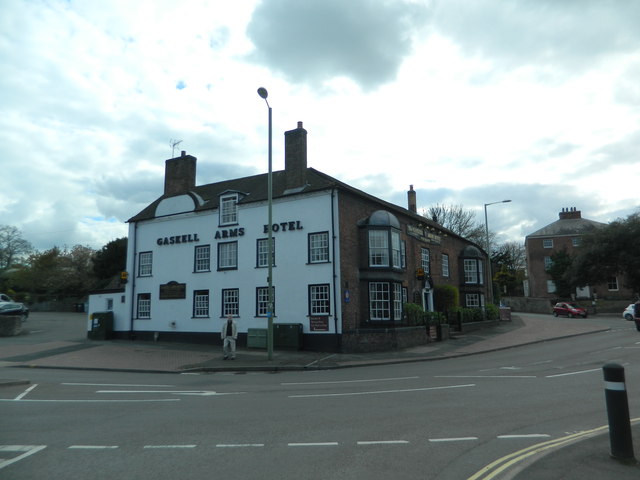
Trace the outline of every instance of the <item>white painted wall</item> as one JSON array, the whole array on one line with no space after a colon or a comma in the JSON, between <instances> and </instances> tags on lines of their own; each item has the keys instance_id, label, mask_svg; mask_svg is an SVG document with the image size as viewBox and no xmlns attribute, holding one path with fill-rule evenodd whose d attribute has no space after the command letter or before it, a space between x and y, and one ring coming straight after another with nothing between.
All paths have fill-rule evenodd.
<instances>
[{"instance_id":1,"label":"white painted wall","mask_svg":"<svg viewBox=\"0 0 640 480\"><path fill-rule=\"evenodd\" d=\"M115 330L125 331L130 329L130 311L135 313L137 293L151 293L151 319L133 319L133 330L145 331L218 332L224 320L221 316L222 300L222 288L238 288L240 292L240 314L237 320L240 332L246 332L248 328L266 328L267 317L256 317L256 287L267 287L267 268L256 268L257 239L267 237L263 227L267 222L267 202L239 206L238 225L219 227L218 211L173 215L129 225L127 270L130 278L126 286L126 304L117 303L119 308L115 323ZM337 194L332 200L331 192L320 193L275 200L273 206L273 223L299 222L303 229L274 232L276 259L273 275L276 305L275 323L302 323L304 333L310 333L308 313L308 284L330 284L332 313L340 306L339 252L334 252L332 236L339 237L338 226ZM330 259L336 261L335 278L332 263L308 265L308 233L329 231ZM217 243L234 240L238 241L238 270L217 271ZM194 273L194 246L211 244L211 273ZM194 290L210 290L210 318L192 318ZM159 285L171 282L186 283L186 298L177 300L159 300ZM153 251L153 274L149 277L138 277L138 252ZM159 238L190 234L200 241L168 245L158 245ZM244 236L215 240L215 232L243 227ZM99 305L105 296L91 296L89 312L100 311ZM333 201L336 229L332 229L331 205ZM329 320L329 333L334 333L334 315ZM168 205L164 205L162 211L166 214ZM338 289L334 297L334 286Z\"/></svg>"}]
</instances>

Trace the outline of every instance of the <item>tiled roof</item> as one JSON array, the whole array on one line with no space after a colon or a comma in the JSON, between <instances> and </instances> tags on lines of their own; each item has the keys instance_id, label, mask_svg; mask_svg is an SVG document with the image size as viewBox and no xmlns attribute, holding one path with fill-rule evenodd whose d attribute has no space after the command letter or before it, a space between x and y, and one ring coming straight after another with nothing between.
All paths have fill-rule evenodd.
<instances>
[{"instance_id":1,"label":"tiled roof","mask_svg":"<svg viewBox=\"0 0 640 480\"><path fill-rule=\"evenodd\" d=\"M307 185L302 189L295 189L295 191L287 191L286 184L286 170L275 171L272 178L274 199L290 196L330 190L334 188L344 191L378 204L384 209L404 215L413 216L416 222L423 225L440 231L448 236L461 238L471 244L473 243L445 228L430 219L397 205L390 203L340 181L313 168L307 168L306 173ZM238 203L239 205L268 200L267 173L224 181L195 187L191 192L201 198L194 211L205 211L219 208L219 200L221 195L226 192L238 192L242 194ZM156 207L164 199L170 197L163 195L127 221L134 222L155 218Z\"/></svg>"},{"instance_id":2,"label":"tiled roof","mask_svg":"<svg viewBox=\"0 0 640 480\"><path fill-rule=\"evenodd\" d=\"M595 229L604 227L606 224L588 219L580 218L572 218L570 219L560 219L528 235L527 238L538 237L551 237L560 236L581 235L589 233L595 230Z\"/></svg>"}]
</instances>

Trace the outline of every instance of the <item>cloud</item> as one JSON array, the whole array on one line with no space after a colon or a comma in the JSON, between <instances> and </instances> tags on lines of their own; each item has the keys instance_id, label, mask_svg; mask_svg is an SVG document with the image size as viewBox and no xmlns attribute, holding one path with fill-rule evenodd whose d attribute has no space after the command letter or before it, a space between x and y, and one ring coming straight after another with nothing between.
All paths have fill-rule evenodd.
<instances>
[{"instance_id":1,"label":"cloud","mask_svg":"<svg viewBox=\"0 0 640 480\"><path fill-rule=\"evenodd\" d=\"M395 79L401 64L412 51L412 34L425 25L428 15L428 8L422 5L400 1L339 0L306 1L292 0L272 0L262 2L255 10L247 29L247 35L255 45L255 51L249 55L250 60L280 72L291 82L319 86L336 77L348 77L366 90L374 89Z\"/></svg>"},{"instance_id":2,"label":"cloud","mask_svg":"<svg viewBox=\"0 0 640 480\"><path fill-rule=\"evenodd\" d=\"M515 2L505 2L490 0L478 0L471 2L463 0L440 0L434 9L434 30L455 42L467 54L491 59L493 71L508 70L530 65L539 66L538 75L546 75L547 82L553 78L553 70L572 75L594 67L594 63L602 61L611 53L620 54L632 52L637 49L640 38L638 23L640 16L640 3L630 0L621 0L617 2L604 2L597 0L571 1L541 0L526 0Z\"/></svg>"}]
</instances>

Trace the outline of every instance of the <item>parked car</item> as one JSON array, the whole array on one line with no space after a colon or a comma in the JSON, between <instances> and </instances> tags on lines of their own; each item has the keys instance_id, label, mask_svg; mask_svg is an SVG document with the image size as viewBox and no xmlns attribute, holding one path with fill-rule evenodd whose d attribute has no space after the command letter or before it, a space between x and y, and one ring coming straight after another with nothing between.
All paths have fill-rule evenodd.
<instances>
[{"instance_id":1,"label":"parked car","mask_svg":"<svg viewBox=\"0 0 640 480\"><path fill-rule=\"evenodd\" d=\"M631 322L634 318L634 305L633 303L629 305L628 305L624 311L623 310L622 317L626 320Z\"/></svg>"},{"instance_id":2,"label":"parked car","mask_svg":"<svg viewBox=\"0 0 640 480\"><path fill-rule=\"evenodd\" d=\"M8 295L0 293L0 315L20 315L23 321L26 320L29 314L29 309L22 303L13 301Z\"/></svg>"},{"instance_id":3,"label":"parked car","mask_svg":"<svg viewBox=\"0 0 640 480\"><path fill-rule=\"evenodd\" d=\"M574 303L568 302L559 302L554 306L553 311L553 315L557 317L560 315L567 316L572 319L575 316L580 316L586 318L588 314L586 309L580 307Z\"/></svg>"}]
</instances>

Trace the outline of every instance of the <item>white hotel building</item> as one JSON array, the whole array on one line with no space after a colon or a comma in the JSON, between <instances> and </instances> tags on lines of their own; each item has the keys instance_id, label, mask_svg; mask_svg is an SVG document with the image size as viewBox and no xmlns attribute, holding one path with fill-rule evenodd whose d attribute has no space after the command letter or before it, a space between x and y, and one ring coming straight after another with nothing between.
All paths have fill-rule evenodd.
<instances>
[{"instance_id":1,"label":"white hotel building","mask_svg":"<svg viewBox=\"0 0 640 480\"><path fill-rule=\"evenodd\" d=\"M402 306L407 302L419 303L427 310L434 310L433 286L443 283L458 287L462 306L484 307L486 255L480 248L416 213L415 190L408 191L408 208L392 205L307 166L307 133L300 121L297 128L285 133L285 170L273 172L273 252L274 324L294 325L301 333L301 348L332 351L359 351L389 349L427 343L425 328L408 326ZM114 316L114 335L118 337L220 343L220 326L229 314L237 320L241 346L247 342L248 333L266 329L268 292L267 209L267 173L196 187L196 157L183 154L166 162L164 194L129 220L127 282L120 289L95 293L89 300L89 313L111 310Z\"/></svg>"}]
</instances>

